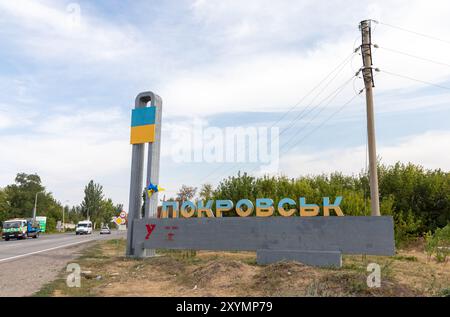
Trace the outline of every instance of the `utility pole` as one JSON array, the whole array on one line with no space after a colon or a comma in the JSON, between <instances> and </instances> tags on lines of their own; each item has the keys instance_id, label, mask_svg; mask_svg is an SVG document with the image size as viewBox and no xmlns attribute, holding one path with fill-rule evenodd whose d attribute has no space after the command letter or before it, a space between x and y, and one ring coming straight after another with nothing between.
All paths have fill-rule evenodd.
<instances>
[{"instance_id":1,"label":"utility pole","mask_svg":"<svg viewBox=\"0 0 450 317\"><path fill-rule=\"evenodd\" d=\"M36 220L37 203L38 194L40 193L44 193L42 192L37 192L35 195L35 199L33 211L33 220Z\"/></svg>"},{"instance_id":2,"label":"utility pole","mask_svg":"<svg viewBox=\"0 0 450 317\"><path fill-rule=\"evenodd\" d=\"M65 208L64 204L70 202L67 200L63 203L62 210L62 231L65 232Z\"/></svg>"},{"instance_id":3,"label":"utility pole","mask_svg":"<svg viewBox=\"0 0 450 317\"><path fill-rule=\"evenodd\" d=\"M368 140L369 162L370 191L371 193L371 216L380 216L379 197L377 166L377 158L376 149L375 130L373 96L373 88L374 86L372 64L373 65L372 59L371 26L371 20L365 20L360 23L360 28L362 36L362 42L361 49L363 64L362 72L365 86L367 111L367 122Z\"/></svg>"}]
</instances>

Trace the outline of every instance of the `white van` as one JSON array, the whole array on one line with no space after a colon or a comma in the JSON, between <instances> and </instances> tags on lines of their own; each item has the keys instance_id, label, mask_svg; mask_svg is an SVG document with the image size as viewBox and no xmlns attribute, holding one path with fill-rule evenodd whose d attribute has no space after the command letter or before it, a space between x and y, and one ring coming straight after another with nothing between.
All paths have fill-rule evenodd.
<instances>
[{"instance_id":1,"label":"white van","mask_svg":"<svg viewBox=\"0 0 450 317\"><path fill-rule=\"evenodd\" d=\"M88 220L84 220L86 221L79 221L76 227L76 235L85 234L92 234L92 222Z\"/></svg>"}]
</instances>

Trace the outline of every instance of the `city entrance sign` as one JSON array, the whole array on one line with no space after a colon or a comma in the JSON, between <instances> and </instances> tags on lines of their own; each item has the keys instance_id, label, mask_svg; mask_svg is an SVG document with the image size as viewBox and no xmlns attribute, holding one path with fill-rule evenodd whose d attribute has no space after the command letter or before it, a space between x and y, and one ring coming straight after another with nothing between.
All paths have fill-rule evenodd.
<instances>
[{"instance_id":1,"label":"city entrance sign","mask_svg":"<svg viewBox=\"0 0 450 317\"><path fill-rule=\"evenodd\" d=\"M255 206L251 200L243 199L235 203L229 200L222 200L202 202L167 202L163 203L161 218L157 218L158 192L163 189L158 187L161 131L162 99L152 92L138 94L132 115L131 130L132 158L128 223L127 256L134 257L155 256L154 249L232 250L256 251L258 263L265 264L285 260L295 260L309 265L341 267L343 254L393 255L395 251L393 218L389 216L365 217L345 216L340 207L342 197L336 197L332 204L327 196L322 199L322 213L319 205L306 202L306 198L301 197L296 201L290 198L281 199L275 207L273 199L265 198L256 199ZM141 217L143 185L144 153L146 143L148 147L148 152L145 212ZM233 209L238 217L227 217ZM280 217L274 217L276 211Z\"/></svg>"}]
</instances>

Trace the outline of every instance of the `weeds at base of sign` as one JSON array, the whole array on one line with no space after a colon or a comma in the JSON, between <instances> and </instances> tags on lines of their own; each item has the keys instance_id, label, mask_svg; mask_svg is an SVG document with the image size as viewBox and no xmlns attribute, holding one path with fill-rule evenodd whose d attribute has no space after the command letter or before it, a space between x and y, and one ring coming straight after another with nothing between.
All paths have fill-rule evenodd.
<instances>
[{"instance_id":1,"label":"weeds at base of sign","mask_svg":"<svg viewBox=\"0 0 450 317\"><path fill-rule=\"evenodd\" d=\"M172 256L176 258L187 259L191 259L196 257L197 255L197 251L195 250L180 250L162 249L158 249L156 252L156 254L161 256L168 255Z\"/></svg>"},{"instance_id":2,"label":"weeds at base of sign","mask_svg":"<svg viewBox=\"0 0 450 317\"><path fill-rule=\"evenodd\" d=\"M415 256L407 256L397 255L393 257L396 260L405 261L414 262L418 262L418 258Z\"/></svg>"}]
</instances>

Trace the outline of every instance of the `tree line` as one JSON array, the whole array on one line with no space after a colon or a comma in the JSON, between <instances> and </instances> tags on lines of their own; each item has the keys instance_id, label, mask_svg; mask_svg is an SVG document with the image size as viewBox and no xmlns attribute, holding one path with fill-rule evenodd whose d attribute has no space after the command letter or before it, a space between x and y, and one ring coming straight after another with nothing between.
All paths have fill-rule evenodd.
<instances>
[{"instance_id":1,"label":"tree line","mask_svg":"<svg viewBox=\"0 0 450 317\"><path fill-rule=\"evenodd\" d=\"M112 217L117 216L119 212L123 210L122 204L114 204L111 198L105 198L103 191L103 187L92 180L85 186L83 201L78 205L70 207L56 200L51 192L47 191L41 180L40 175L34 174L18 173L15 179L15 183L0 189L0 226L4 220L15 218L31 218L33 214L34 203L37 195L37 216L43 216L47 217L47 230L51 232L56 230L58 221L62 221L64 209L64 223L76 223L79 221L89 219L98 227L101 223L110 224Z\"/></svg>"}]
</instances>

